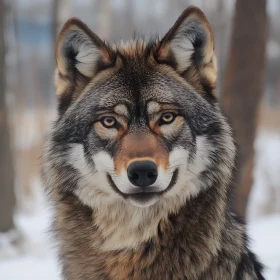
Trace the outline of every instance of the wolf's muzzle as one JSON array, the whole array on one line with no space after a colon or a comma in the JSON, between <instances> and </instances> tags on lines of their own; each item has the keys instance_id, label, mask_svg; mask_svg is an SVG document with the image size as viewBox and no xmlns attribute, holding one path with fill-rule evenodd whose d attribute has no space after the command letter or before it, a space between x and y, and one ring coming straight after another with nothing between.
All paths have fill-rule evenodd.
<instances>
[{"instance_id":1,"label":"wolf's muzzle","mask_svg":"<svg viewBox=\"0 0 280 280\"><path fill-rule=\"evenodd\" d=\"M127 173L129 181L134 185L138 187L144 188L153 184L156 180L158 176L157 168L156 164L152 161L146 161L135 161L133 162L128 166Z\"/></svg>"}]
</instances>

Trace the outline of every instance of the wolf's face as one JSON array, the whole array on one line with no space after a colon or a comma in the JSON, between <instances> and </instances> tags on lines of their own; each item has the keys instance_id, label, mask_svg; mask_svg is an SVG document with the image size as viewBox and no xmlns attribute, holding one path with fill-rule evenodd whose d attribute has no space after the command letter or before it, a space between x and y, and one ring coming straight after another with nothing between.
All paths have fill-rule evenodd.
<instances>
[{"instance_id":1,"label":"wolf's face","mask_svg":"<svg viewBox=\"0 0 280 280\"><path fill-rule=\"evenodd\" d=\"M208 188L213 187L218 180L228 181L231 175L234 155L234 147L229 127L220 112L214 94L216 74L213 34L203 13L195 7L190 7L180 17L163 39L146 42L141 39L118 45L107 45L77 19L72 19L67 22L60 33L56 51L57 59L56 82L60 116L52 131L45 155L44 171L47 183L61 193L70 193L77 196L84 204L107 213L109 209L118 212L111 217L120 216L122 211L131 215L132 210L126 212L122 209L142 209L142 216L152 212L156 214L163 209L169 212L175 211L191 197Z\"/></svg>"},{"instance_id":2,"label":"wolf's face","mask_svg":"<svg viewBox=\"0 0 280 280\"><path fill-rule=\"evenodd\" d=\"M80 154L84 156L85 163L88 167L86 172L90 173L91 167L92 173L96 172L96 178L92 178L92 187L110 197L124 200L137 206L149 206L170 195L174 191L173 195L179 194L175 191L179 175L186 172L189 165L189 158L193 156L196 148L196 140L188 121L186 111L187 107L182 106L183 99L179 95L181 90L192 91L188 85L183 86L171 76L164 77L168 74L147 65L131 61L131 65L121 66L106 83L100 83L99 89L94 86L89 88L86 98L80 100L80 108L88 108L87 116L83 116L79 113L82 118L88 118L88 133L83 139L83 150ZM84 168L75 165L76 153L71 159L75 167L82 173ZM192 97L186 97L187 101Z\"/></svg>"}]
</instances>

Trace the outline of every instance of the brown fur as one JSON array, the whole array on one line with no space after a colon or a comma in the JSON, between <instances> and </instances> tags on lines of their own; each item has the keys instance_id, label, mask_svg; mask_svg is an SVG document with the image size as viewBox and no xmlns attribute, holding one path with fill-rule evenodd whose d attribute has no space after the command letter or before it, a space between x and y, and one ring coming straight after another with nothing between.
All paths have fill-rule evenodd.
<instances>
[{"instance_id":1,"label":"brown fur","mask_svg":"<svg viewBox=\"0 0 280 280\"><path fill-rule=\"evenodd\" d=\"M151 160L166 169L168 166L168 152L164 148L158 139L153 135L146 135L141 137L137 136L133 137L134 136L127 136L122 139L122 143L119 151L114 158L116 171L117 174L121 172L121 170L127 170L128 166L132 161L143 160ZM145 145L142 144L145 143Z\"/></svg>"}]
</instances>

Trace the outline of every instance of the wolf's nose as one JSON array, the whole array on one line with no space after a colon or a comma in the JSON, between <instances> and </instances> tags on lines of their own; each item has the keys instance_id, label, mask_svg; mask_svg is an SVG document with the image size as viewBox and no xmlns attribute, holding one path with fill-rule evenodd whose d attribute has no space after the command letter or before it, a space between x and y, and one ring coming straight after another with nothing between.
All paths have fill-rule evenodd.
<instances>
[{"instance_id":1,"label":"wolf's nose","mask_svg":"<svg viewBox=\"0 0 280 280\"><path fill-rule=\"evenodd\" d=\"M131 163L128 167L127 171L128 177L131 183L136 186L141 187L143 188L153 184L156 180L158 175L157 171L157 167L155 163L151 161L136 161Z\"/></svg>"}]
</instances>

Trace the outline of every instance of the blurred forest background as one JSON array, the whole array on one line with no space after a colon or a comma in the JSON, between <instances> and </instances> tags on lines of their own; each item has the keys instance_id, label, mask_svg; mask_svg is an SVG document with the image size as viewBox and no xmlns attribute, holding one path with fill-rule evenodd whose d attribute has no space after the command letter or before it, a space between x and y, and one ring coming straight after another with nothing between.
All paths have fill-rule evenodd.
<instances>
[{"instance_id":1,"label":"blurred forest background","mask_svg":"<svg viewBox=\"0 0 280 280\"><path fill-rule=\"evenodd\" d=\"M56 100L53 80L55 64L55 46L57 34L65 21L72 16L80 18L96 33L102 38L108 41L126 40L135 35L164 35L173 24L184 9L190 5L195 5L201 8L206 15L213 29L219 69L217 93L224 111L233 126L239 150L237 176L233 194L232 207L252 224L253 235L258 241L259 251L263 251L267 246L266 239L272 241L275 236L269 236L259 229L266 227L268 232L274 231L274 225L278 222L277 230L280 235L280 67L280 0L199 0L195 1L181 0L22 0L8 1L0 0L0 233L0 279L37 279L36 272L25 268L34 264L40 270L56 271L39 279L57 279L58 272L53 255L45 263L22 257L30 254L37 246L35 256L48 257L42 233L47 227L49 212L43 206L42 186L40 182L40 156L46 131L56 116ZM273 263L267 279L280 279L280 254L277 262L274 248L267 252L265 261ZM11 272L16 266L21 273L21 278L17 278L17 272ZM2 278L1 271L8 277Z\"/></svg>"}]
</instances>

